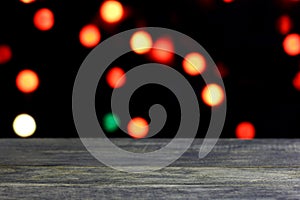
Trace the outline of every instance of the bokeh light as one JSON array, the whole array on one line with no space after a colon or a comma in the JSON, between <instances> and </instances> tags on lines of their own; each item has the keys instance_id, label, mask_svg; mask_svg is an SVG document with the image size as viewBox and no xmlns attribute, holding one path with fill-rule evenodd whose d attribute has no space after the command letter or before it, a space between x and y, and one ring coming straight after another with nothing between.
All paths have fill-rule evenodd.
<instances>
[{"instance_id":1,"label":"bokeh light","mask_svg":"<svg viewBox=\"0 0 300 200\"><path fill-rule=\"evenodd\" d=\"M290 32L290 31L292 27L292 22L291 18L287 15L283 15L279 17L277 21L277 28L280 34L281 33L283 35L284 35Z\"/></svg>"},{"instance_id":2,"label":"bokeh light","mask_svg":"<svg viewBox=\"0 0 300 200\"><path fill-rule=\"evenodd\" d=\"M230 3L234 2L234 0L223 0L224 3Z\"/></svg>"},{"instance_id":3,"label":"bokeh light","mask_svg":"<svg viewBox=\"0 0 300 200\"><path fill-rule=\"evenodd\" d=\"M32 135L33 135L36 130L36 123L33 117L27 114L19 114L15 119L13 123L13 129L16 134L21 137L28 137Z\"/></svg>"},{"instance_id":4,"label":"bokeh light","mask_svg":"<svg viewBox=\"0 0 300 200\"><path fill-rule=\"evenodd\" d=\"M111 113L106 114L103 118L103 127L105 131L109 132L113 132L117 130L119 126L120 122L119 118L115 115Z\"/></svg>"},{"instance_id":5,"label":"bokeh light","mask_svg":"<svg viewBox=\"0 0 300 200\"><path fill-rule=\"evenodd\" d=\"M148 32L144 31L138 31L133 34L130 40L130 44L131 48L135 53L139 54L143 54L149 52L152 46L152 38L150 34Z\"/></svg>"},{"instance_id":6,"label":"bokeh light","mask_svg":"<svg viewBox=\"0 0 300 200\"><path fill-rule=\"evenodd\" d=\"M229 70L227 66L222 62L219 61L217 64L217 69L221 76L223 78L227 77L229 74Z\"/></svg>"},{"instance_id":7,"label":"bokeh light","mask_svg":"<svg viewBox=\"0 0 300 200\"><path fill-rule=\"evenodd\" d=\"M20 2L27 4L29 4L35 2L35 0L20 0Z\"/></svg>"},{"instance_id":8,"label":"bokeh light","mask_svg":"<svg viewBox=\"0 0 300 200\"><path fill-rule=\"evenodd\" d=\"M108 23L116 23L120 21L123 18L124 14L124 9L121 3L117 1L113 0L107 0L101 5L100 10L100 16L103 20L104 21Z\"/></svg>"},{"instance_id":9,"label":"bokeh light","mask_svg":"<svg viewBox=\"0 0 300 200\"><path fill-rule=\"evenodd\" d=\"M53 27L54 23L54 15L52 11L50 9L46 8L42 8L37 11L34 16L33 21L36 28L42 31L46 31L51 29Z\"/></svg>"},{"instance_id":10,"label":"bokeh light","mask_svg":"<svg viewBox=\"0 0 300 200\"><path fill-rule=\"evenodd\" d=\"M100 31L96 25L89 24L89 25L84 26L81 30L79 34L79 38L81 43L84 47L91 48L95 47L100 41L101 40L101 36Z\"/></svg>"},{"instance_id":11,"label":"bokeh light","mask_svg":"<svg viewBox=\"0 0 300 200\"><path fill-rule=\"evenodd\" d=\"M125 84L126 80L126 76L124 71L123 69L118 67L113 67L115 68L110 69L107 74L106 76L106 80L108 84L111 88L117 88L121 87Z\"/></svg>"},{"instance_id":12,"label":"bokeh light","mask_svg":"<svg viewBox=\"0 0 300 200\"><path fill-rule=\"evenodd\" d=\"M24 93L31 93L35 91L38 88L39 84L39 80L38 76L34 71L27 69L20 71L19 74L17 76L16 81L16 85L19 90Z\"/></svg>"},{"instance_id":13,"label":"bokeh light","mask_svg":"<svg viewBox=\"0 0 300 200\"><path fill-rule=\"evenodd\" d=\"M249 122L241 122L241 124L240 122L236 128L235 133L236 133L236 137L240 139L253 139L255 136L255 128L253 124Z\"/></svg>"},{"instance_id":14,"label":"bokeh light","mask_svg":"<svg viewBox=\"0 0 300 200\"><path fill-rule=\"evenodd\" d=\"M174 56L174 47L173 43L171 39L167 37L162 37L155 41L153 47L150 52L150 57L157 62L165 63L169 63L173 60Z\"/></svg>"},{"instance_id":15,"label":"bokeh light","mask_svg":"<svg viewBox=\"0 0 300 200\"><path fill-rule=\"evenodd\" d=\"M149 128L148 124L146 120L140 117L135 117L137 118L134 118L129 122L127 127L128 133L130 136L136 139L144 138L148 134Z\"/></svg>"},{"instance_id":16,"label":"bokeh light","mask_svg":"<svg viewBox=\"0 0 300 200\"><path fill-rule=\"evenodd\" d=\"M293 80L293 85L296 90L300 91L300 72L298 72L295 76Z\"/></svg>"},{"instance_id":17,"label":"bokeh light","mask_svg":"<svg viewBox=\"0 0 300 200\"><path fill-rule=\"evenodd\" d=\"M11 48L7 45L0 45L0 64L4 64L10 61L12 57L12 53Z\"/></svg>"},{"instance_id":18,"label":"bokeh light","mask_svg":"<svg viewBox=\"0 0 300 200\"><path fill-rule=\"evenodd\" d=\"M287 35L283 42L283 46L284 50L287 54L291 56L295 56L300 54L300 35L295 33Z\"/></svg>"},{"instance_id":19,"label":"bokeh light","mask_svg":"<svg viewBox=\"0 0 300 200\"><path fill-rule=\"evenodd\" d=\"M215 106L219 105L224 101L225 95L223 90L219 85L215 84L207 84L202 91L202 98L205 104L209 105L210 106Z\"/></svg>"},{"instance_id":20,"label":"bokeh light","mask_svg":"<svg viewBox=\"0 0 300 200\"><path fill-rule=\"evenodd\" d=\"M186 55L182 63L184 71L188 74L192 76L195 76L200 74L205 70L206 66L206 62L204 57L200 54L196 52L192 52L194 53L188 53L190 54Z\"/></svg>"}]
</instances>

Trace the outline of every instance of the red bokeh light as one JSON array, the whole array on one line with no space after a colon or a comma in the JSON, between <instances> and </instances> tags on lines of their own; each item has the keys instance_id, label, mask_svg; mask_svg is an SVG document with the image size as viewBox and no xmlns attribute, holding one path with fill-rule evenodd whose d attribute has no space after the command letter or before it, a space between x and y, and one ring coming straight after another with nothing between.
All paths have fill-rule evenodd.
<instances>
[{"instance_id":1,"label":"red bokeh light","mask_svg":"<svg viewBox=\"0 0 300 200\"><path fill-rule=\"evenodd\" d=\"M279 17L277 21L277 28L280 34L281 33L283 35L284 35L290 32L290 31L292 27L292 22L291 18L287 15L283 15Z\"/></svg>"},{"instance_id":2,"label":"red bokeh light","mask_svg":"<svg viewBox=\"0 0 300 200\"><path fill-rule=\"evenodd\" d=\"M128 133L130 136L136 139L144 138L148 134L149 128L148 124L146 120L140 117L135 117L137 118L134 118L129 122L127 127Z\"/></svg>"},{"instance_id":3,"label":"red bokeh light","mask_svg":"<svg viewBox=\"0 0 300 200\"><path fill-rule=\"evenodd\" d=\"M10 61L12 57L12 53L11 48L7 45L0 45L0 64L4 64Z\"/></svg>"},{"instance_id":4,"label":"red bokeh light","mask_svg":"<svg viewBox=\"0 0 300 200\"><path fill-rule=\"evenodd\" d=\"M234 0L223 0L224 3L230 3L234 2Z\"/></svg>"},{"instance_id":5,"label":"red bokeh light","mask_svg":"<svg viewBox=\"0 0 300 200\"><path fill-rule=\"evenodd\" d=\"M174 56L174 48L173 43L171 39L167 37L163 37L156 40L156 41L153 46L153 47L150 52L150 57L154 60L158 62L165 63L169 63L173 60Z\"/></svg>"},{"instance_id":6,"label":"red bokeh light","mask_svg":"<svg viewBox=\"0 0 300 200\"><path fill-rule=\"evenodd\" d=\"M295 76L293 80L293 85L296 90L300 91L300 72L298 72Z\"/></svg>"},{"instance_id":7,"label":"red bokeh light","mask_svg":"<svg viewBox=\"0 0 300 200\"><path fill-rule=\"evenodd\" d=\"M101 39L101 34L97 26L95 25L90 24L85 26L81 29L81 30L79 34L79 38L81 43L84 47L91 48L95 47L100 41Z\"/></svg>"},{"instance_id":8,"label":"red bokeh light","mask_svg":"<svg viewBox=\"0 0 300 200\"><path fill-rule=\"evenodd\" d=\"M133 34L130 40L130 44L131 48L134 52L138 54L142 54L146 53L150 51L152 46L152 38L150 34L148 32L144 31L138 31Z\"/></svg>"},{"instance_id":9,"label":"red bokeh light","mask_svg":"<svg viewBox=\"0 0 300 200\"><path fill-rule=\"evenodd\" d=\"M39 80L38 76L34 71L27 69L26 70L22 70L17 76L16 81L16 85L19 90L24 93L31 93L35 91L38 87L39 85Z\"/></svg>"},{"instance_id":10,"label":"red bokeh light","mask_svg":"<svg viewBox=\"0 0 300 200\"><path fill-rule=\"evenodd\" d=\"M34 16L33 21L36 28L42 31L46 31L51 29L53 27L54 23L54 15L52 11L47 8L42 8L37 11Z\"/></svg>"},{"instance_id":11,"label":"red bokeh light","mask_svg":"<svg viewBox=\"0 0 300 200\"><path fill-rule=\"evenodd\" d=\"M236 137L240 139L253 139L255 136L255 128L253 124L249 122L241 122L236 128L235 134L236 132Z\"/></svg>"},{"instance_id":12,"label":"red bokeh light","mask_svg":"<svg viewBox=\"0 0 300 200\"><path fill-rule=\"evenodd\" d=\"M222 78L224 78L228 76L229 74L229 70L227 66L223 63L222 62L218 62L217 64L217 68Z\"/></svg>"},{"instance_id":13,"label":"red bokeh light","mask_svg":"<svg viewBox=\"0 0 300 200\"><path fill-rule=\"evenodd\" d=\"M283 42L283 46L284 50L288 55L292 56L296 56L300 54L300 35L295 33L287 35Z\"/></svg>"},{"instance_id":14,"label":"red bokeh light","mask_svg":"<svg viewBox=\"0 0 300 200\"><path fill-rule=\"evenodd\" d=\"M126 80L126 78L124 70L118 67L113 67L115 68L110 69L106 76L106 78L108 85L112 88L117 88L121 87L125 84Z\"/></svg>"}]
</instances>

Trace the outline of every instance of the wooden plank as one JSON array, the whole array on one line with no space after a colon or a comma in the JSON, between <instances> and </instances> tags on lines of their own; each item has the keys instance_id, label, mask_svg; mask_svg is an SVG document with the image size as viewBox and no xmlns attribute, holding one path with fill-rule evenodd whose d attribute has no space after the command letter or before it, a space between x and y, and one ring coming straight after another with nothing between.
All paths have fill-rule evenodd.
<instances>
[{"instance_id":1,"label":"wooden plank","mask_svg":"<svg viewBox=\"0 0 300 200\"><path fill-rule=\"evenodd\" d=\"M202 140L197 139L189 150L178 160L169 166L161 170L147 173L133 174L117 171L105 166L92 157L85 149L79 139L0 139L0 199L63 199L98 199L102 198L127 199L147 199L151 198L186 199L206 199L210 198L219 199L271 199L275 198L290 199L300 199L300 140L275 139L244 141L232 139L221 139L210 154L204 159L199 160L197 156ZM151 139L135 141L128 139L112 139L118 146L131 151L151 151L159 148L167 143L169 139Z\"/></svg>"}]
</instances>

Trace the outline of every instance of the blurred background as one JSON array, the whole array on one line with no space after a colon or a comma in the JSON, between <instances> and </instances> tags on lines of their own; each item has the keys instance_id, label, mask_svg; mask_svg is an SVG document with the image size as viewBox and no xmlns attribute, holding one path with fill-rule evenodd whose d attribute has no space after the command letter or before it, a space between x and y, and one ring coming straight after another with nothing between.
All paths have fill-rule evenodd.
<instances>
[{"instance_id":1,"label":"blurred background","mask_svg":"<svg viewBox=\"0 0 300 200\"><path fill-rule=\"evenodd\" d=\"M83 1L41 0L2 0L0 4L0 89L1 93L0 116L0 138L31 137L45 138L54 137L78 137L73 121L72 112L72 89L77 72L84 59L97 44L115 34L133 28L150 26L169 28L183 33L193 38L204 47L214 60L224 80L227 97L227 118L221 137L246 139L261 138L298 138L300 134L300 0L239 0L143 1L131 1L127 0L113 1L90 0ZM201 115L201 119L198 137L205 136L209 120L211 106L217 106L224 103L224 91L217 85L205 85L201 77L201 71L205 70L205 59L199 54L190 54L184 59L172 54L150 48L152 46L173 49L172 39L165 35L154 41L147 32L140 31L133 35L129 42L133 51L118 58L99 79L96 97L96 109L99 122L109 137L124 137L143 138L147 133L147 125L150 121L148 114L149 107L156 102L162 104L168 112L168 118L163 130L153 137L173 137L180 122L180 106L173 93L166 88L158 85L147 85L138 89L131 98L130 109L133 119L128 125L129 136L118 129L118 124L122 122L110 111L110 96L113 89L121 88L127 79L118 82L123 75L134 66L153 61L166 64L173 67L189 80L199 100ZM209 91L213 93L212 98L207 98ZM134 49L142 45L149 48Z\"/></svg>"}]
</instances>

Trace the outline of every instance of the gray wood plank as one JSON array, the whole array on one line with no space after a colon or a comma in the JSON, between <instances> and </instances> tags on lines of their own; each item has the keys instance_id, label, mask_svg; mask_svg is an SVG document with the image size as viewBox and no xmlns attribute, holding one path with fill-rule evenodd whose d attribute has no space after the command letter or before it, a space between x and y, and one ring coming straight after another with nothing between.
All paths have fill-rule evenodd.
<instances>
[{"instance_id":1,"label":"gray wood plank","mask_svg":"<svg viewBox=\"0 0 300 200\"><path fill-rule=\"evenodd\" d=\"M174 199L274 199L300 199L300 140L275 139L243 141L234 139L221 139L210 154L206 158L199 160L197 156L202 140L197 139L186 153L178 160L166 168L152 172L137 174L133 174L117 171L103 165L93 158L85 149L79 139L0 139L0 199L98 199L103 198L112 199L159 199L163 198ZM152 151L165 145L169 139L151 139L134 141L130 139L112 139L118 146L131 151Z\"/></svg>"}]
</instances>

